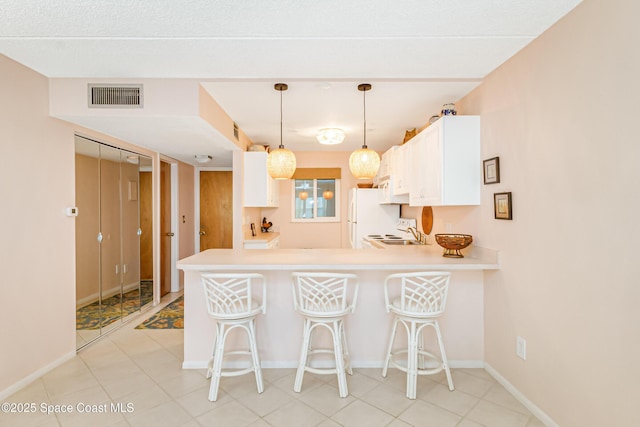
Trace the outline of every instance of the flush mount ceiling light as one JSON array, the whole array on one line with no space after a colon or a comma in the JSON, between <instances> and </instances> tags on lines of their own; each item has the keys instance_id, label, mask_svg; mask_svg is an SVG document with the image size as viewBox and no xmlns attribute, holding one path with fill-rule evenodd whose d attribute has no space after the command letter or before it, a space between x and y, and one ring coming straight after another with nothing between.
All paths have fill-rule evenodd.
<instances>
[{"instance_id":1,"label":"flush mount ceiling light","mask_svg":"<svg viewBox=\"0 0 640 427\"><path fill-rule=\"evenodd\" d=\"M367 83L358 85L358 90L363 92L363 114L364 120L363 143L362 147L352 153L349 159L349 164L350 170L353 176L358 179L372 179L376 174L380 165L380 158L378 153L368 148L366 142L366 92L371 89L371 85Z\"/></svg>"},{"instance_id":2,"label":"flush mount ceiling light","mask_svg":"<svg viewBox=\"0 0 640 427\"><path fill-rule=\"evenodd\" d=\"M319 130L316 136L319 143L325 145L336 145L344 142L345 134L343 130L338 128L325 128Z\"/></svg>"},{"instance_id":3,"label":"flush mount ceiling light","mask_svg":"<svg viewBox=\"0 0 640 427\"><path fill-rule=\"evenodd\" d=\"M195 155L195 158L197 162L202 163L206 163L212 160L212 156L208 155Z\"/></svg>"},{"instance_id":4,"label":"flush mount ceiling light","mask_svg":"<svg viewBox=\"0 0 640 427\"><path fill-rule=\"evenodd\" d=\"M296 159L293 152L285 148L282 141L283 133L282 128L283 124L282 113L282 92L288 90L288 85L283 83L276 83L273 88L280 92L280 144L277 149L270 151L267 157L267 170L270 176L275 179L290 179L294 174L296 167Z\"/></svg>"}]
</instances>

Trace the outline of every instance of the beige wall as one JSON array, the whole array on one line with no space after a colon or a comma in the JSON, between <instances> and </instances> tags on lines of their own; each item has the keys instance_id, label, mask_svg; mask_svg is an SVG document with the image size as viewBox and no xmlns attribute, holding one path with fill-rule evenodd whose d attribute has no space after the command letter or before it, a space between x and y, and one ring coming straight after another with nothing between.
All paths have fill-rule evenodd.
<instances>
[{"instance_id":1,"label":"beige wall","mask_svg":"<svg viewBox=\"0 0 640 427\"><path fill-rule=\"evenodd\" d=\"M334 152L295 152L297 166L302 168L309 167L338 167L342 169L340 212L340 223L299 223L291 222L292 180L284 180L279 182L280 199L279 208L263 208L260 222L264 216L274 224L274 231L280 231L280 242L281 248L330 248L349 247L349 241L347 221L347 204L348 190L356 186L358 181L350 173L348 163L350 152L344 151ZM258 222L255 227L259 227Z\"/></svg>"},{"instance_id":2,"label":"beige wall","mask_svg":"<svg viewBox=\"0 0 640 427\"><path fill-rule=\"evenodd\" d=\"M75 354L75 229L74 219L65 216L65 208L74 205L74 139L71 127L60 121L50 118L48 114L48 82L45 78L0 54L0 145L2 149L2 166L0 170L0 222L3 226L3 234L0 240L0 287L2 291L3 307L0 311L0 342L0 395L18 382L51 364Z\"/></svg>"},{"instance_id":3,"label":"beige wall","mask_svg":"<svg viewBox=\"0 0 640 427\"><path fill-rule=\"evenodd\" d=\"M160 162L157 153L93 131L49 117L49 84L46 78L0 54L0 144L4 161L0 173L0 222L6 226L0 244L0 265L3 275L0 285L6 303L0 313L0 325L20 325L19 328L3 328L0 332L0 367L0 401L4 398L63 361L75 355L75 303L76 299L75 270L75 219L65 216L65 208L75 205L75 164L74 133L152 157L156 168ZM193 254L193 167L180 164L180 212L187 220L181 226L180 257ZM158 236L159 180L154 178L154 235ZM159 245L153 249L158 257ZM155 265L154 276L160 275Z\"/></svg>"},{"instance_id":4,"label":"beige wall","mask_svg":"<svg viewBox=\"0 0 640 427\"><path fill-rule=\"evenodd\" d=\"M638 382L640 378L640 294L637 244L640 237L638 222L640 177L638 131L633 124L637 121L640 67L638 23L640 3L630 0L588 0L484 80L483 84L458 105L463 114L481 114L483 159L500 155L501 184L483 186L479 239L482 245L501 250L502 269L485 275L485 361L561 426L623 426L640 425ZM512 190L514 221L493 220L492 193ZM517 335L527 339L527 361L516 358L515 352Z\"/></svg>"},{"instance_id":5,"label":"beige wall","mask_svg":"<svg viewBox=\"0 0 640 427\"><path fill-rule=\"evenodd\" d=\"M194 190L195 168L191 165L179 162L178 165L178 184L179 188L178 199L178 233L179 241L178 260L194 254L195 252L194 198ZM179 272L181 289L184 284L184 273L180 270Z\"/></svg>"}]
</instances>

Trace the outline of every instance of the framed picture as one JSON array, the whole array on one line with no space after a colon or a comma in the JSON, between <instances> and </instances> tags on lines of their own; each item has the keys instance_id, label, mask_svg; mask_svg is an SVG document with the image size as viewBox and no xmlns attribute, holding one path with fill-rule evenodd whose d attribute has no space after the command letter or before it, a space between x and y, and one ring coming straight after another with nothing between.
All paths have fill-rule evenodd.
<instances>
[{"instance_id":1,"label":"framed picture","mask_svg":"<svg viewBox=\"0 0 640 427\"><path fill-rule=\"evenodd\" d=\"M499 157L495 157L483 161L484 180L484 184L492 184L499 183L500 181L499 161Z\"/></svg>"},{"instance_id":2,"label":"framed picture","mask_svg":"<svg viewBox=\"0 0 640 427\"><path fill-rule=\"evenodd\" d=\"M512 192L505 192L503 193L494 193L494 215L495 219L512 220Z\"/></svg>"}]
</instances>

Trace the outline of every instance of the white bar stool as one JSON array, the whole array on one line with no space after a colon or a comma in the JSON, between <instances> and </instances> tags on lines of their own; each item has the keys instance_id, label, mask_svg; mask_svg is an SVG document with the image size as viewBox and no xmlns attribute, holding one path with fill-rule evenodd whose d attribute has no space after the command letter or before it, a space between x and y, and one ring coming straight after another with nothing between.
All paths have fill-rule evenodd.
<instances>
[{"instance_id":1,"label":"white bar stool","mask_svg":"<svg viewBox=\"0 0 640 427\"><path fill-rule=\"evenodd\" d=\"M221 376L237 376L255 372L258 393L263 393L263 383L259 357L257 349L255 328L256 318L260 313L266 313L266 288L264 275L255 274L214 273L202 273L201 278L204 290L207 309L209 316L216 320L216 336L212 358L209 362L206 378L211 378L210 390L208 400L216 401ZM249 350L243 350L224 352L225 342L229 332L236 328L243 328L248 334ZM224 355L251 355L251 366L245 369L222 371ZM253 293L260 291L261 286L261 300L254 297Z\"/></svg>"},{"instance_id":2,"label":"white bar stool","mask_svg":"<svg viewBox=\"0 0 640 427\"><path fill-rule=\"evenodd\" d=\"M444 313L451 272L417 272L415 273L399 273L390 275L386 278L384 287L386 310L395 314L394 322L382 375L386 377L389 364L407 373L407 387L406 396L410 399L416 399L417 375L431 375L445 370L449 388L453 392L454 387L437 318ZM422 332L426 326L431 326L435 330L441 355L441 359L431 353L425 351ZM402 324L407 332L408 342L408 349L392 352L393 345L398 324ZM399 364L394 356L407 353L407 363L406 367ZM428 370L425 365L424 357L437 361L437 367Z\"/></svg>"},{"instance_id":3,"label":"white bar stool","mask_svg":"<svg viewBox=\"0 0 640 427\"><path fill-rule=\"evenodd\" d=\"M345 370L352 375L344 325L345 316L355 311L358 289L358 282L356 274L346 274L319 272L304 273L300 272L293 272L293 289L294 309L304 316L304 329L300 360L295 379L294 391L301 392L304 371L320 374L337 374L340 397L347 397L348 391ZM333 349L312 349L312 336L314 329L319 326L325 327L331 332L333 343ZM313 368L307 363L310 355L320 353L333 353L335 360L335 368Z\"/></svg>"}]
</instances>

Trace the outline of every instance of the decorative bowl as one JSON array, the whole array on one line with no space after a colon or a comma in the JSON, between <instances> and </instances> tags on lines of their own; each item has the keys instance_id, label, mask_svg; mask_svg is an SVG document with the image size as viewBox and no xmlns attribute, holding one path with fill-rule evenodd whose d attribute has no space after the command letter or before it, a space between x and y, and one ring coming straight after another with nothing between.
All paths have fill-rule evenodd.
<instances>
[{"instance_id":1,"label":"decorative bowl","mask_svg":"<svg viewBox=\"0 0 640 427\"><path fill-rule=\"evenodd\" d=\"M367 183L357 183L357 187L360 188L371 188L373 187L373 183L371 182Z\"/></svg>"},{"instance_id":2,"label":"decorative bowl","mask_svg":"<svg viewBox=\"0 0 640 427\"><path fill-rule=\"evenodd\" d=\"M464 257L460 250L465 248L471 244L473 240L472 235L460 234L436 234L435 237L437 244L445 249L443 256L445 257L462 258Z\"/></svg>"}]
</instances>

